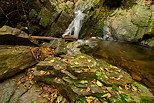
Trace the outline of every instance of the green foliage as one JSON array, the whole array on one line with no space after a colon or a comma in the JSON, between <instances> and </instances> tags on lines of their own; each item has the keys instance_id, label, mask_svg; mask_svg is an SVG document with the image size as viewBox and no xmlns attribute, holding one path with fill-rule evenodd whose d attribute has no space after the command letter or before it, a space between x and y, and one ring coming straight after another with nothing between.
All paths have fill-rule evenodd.
<instances>
[{"instance_id":1,"label":"green foliage","mask_svg":"<svg viewBox=\"0 0 154 103\"><path fill-rule=\"evenodd\" d=\"M42 16L47 16L46 13L47 13L47 9L46 8L42 8L39 14L39 18L44 17Z\"/></svg>"}]
</instances>

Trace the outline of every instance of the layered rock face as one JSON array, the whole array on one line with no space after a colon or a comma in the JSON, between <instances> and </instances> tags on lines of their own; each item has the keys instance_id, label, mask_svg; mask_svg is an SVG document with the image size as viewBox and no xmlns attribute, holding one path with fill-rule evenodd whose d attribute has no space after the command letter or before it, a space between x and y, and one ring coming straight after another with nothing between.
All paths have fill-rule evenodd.
<instances>
[{"instance_id":1,"label":"layered rock face","mask_svg":"<svg viewBox=\"0 0 154 103\"><path fill-rule=\"evenodd\" d=\"M141 44L149 45L150 46L154 46L153 40L154 32L154 7L153 5L145 6L145 4L144 0L138 0L136 4L134 4L131 8L125 9L119 8L115 10L114 11L112 14L113 16L107 18L104 23L104 28L103 30L104 38L108 40L118 40L122 41L137 42L141 42Z\"/></svg>"}]
</instances>

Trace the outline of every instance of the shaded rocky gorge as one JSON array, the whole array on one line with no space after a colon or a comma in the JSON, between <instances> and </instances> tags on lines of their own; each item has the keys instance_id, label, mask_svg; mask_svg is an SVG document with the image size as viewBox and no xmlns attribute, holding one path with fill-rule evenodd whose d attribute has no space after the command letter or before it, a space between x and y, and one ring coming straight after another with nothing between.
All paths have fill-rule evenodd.
<instances>
[{"instance_id":1,"label":"shaded rocky gorge","mask_svg":"<svg viewBox=\"0 0 154 103\"><path fill-rule=\"evenodd\" d=\"M1 103L113 103L150 103L154 100L153 96L154 90L153 84L154 74L153 70L154 64L154 52L153 47L154 43L153 38L154 25L153 27L154 16L153 1L141 0L117 0L119 1L107 0L33 0L6 1L2 0L0 6L0 17L2 21L0 21L2 28L0 28L0 80L1 94L3 94L0 98ZM73 14L78 10L82 10L77 13L82 14L82 16L77 14ZM12 5L15 8L8 10ZM61 36L66 34L68 37ZM11 26L3 26L4 24ZM15 18L13 21L12 17Z\"/></svg>"}]
</instances>

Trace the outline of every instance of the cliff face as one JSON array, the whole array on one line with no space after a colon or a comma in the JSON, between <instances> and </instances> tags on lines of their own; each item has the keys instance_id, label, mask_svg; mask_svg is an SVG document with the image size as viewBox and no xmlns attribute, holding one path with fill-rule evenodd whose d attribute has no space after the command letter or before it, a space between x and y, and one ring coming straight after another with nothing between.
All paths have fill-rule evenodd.
<instances>
[{"instance_id":1,"label":"cliff face","mask_svg":"<svg viewBox=\"0 0 154 103\"><path fill-rule=\"evenodd\" d=\"M19 8L5 9L13 5L18 4L13 2L7 5L6 1L2 0L0 14L1 19L2 17L1 25L7 24L12 26L17 27L31 34L36 35L45 35L52 36L61 37L73 19L74 17L74 10L80 9L84 11L85 14L87 14L84 20L83 25L80 32L80 38L95 36L102 37L107 40L116 40L134 42L153 47L154 45L153 39L154 31L154 9L153 2L150 0L119 0L115 2L114 0L40 0L42 1L36 0L30 0L18 2Z\"/></svg>"},{"instance_id":2,"label":"cliff face","mask_svg":"<svg viewBox=\"0 0 154 103\"><path fill-rule=\"evenodd\" d=\"M103 5L99 6L89 10L88 19L87 17L86 22L82 30L83 30L82 34L102 37L106 40L112 40L125 41L138 43L143 45L147 45L153 47L154 45L153 39L154 35L154 10L153 8L154 6L152 2L153 1L137 0L136 1L132 0L124 1L112 2L112 0L108 0L110 1L104 1Z\"/></svg>"},{"instance_id":3,"label":"cliff face","mask_svg":"<svg viewBox=\"0 0 154 103\"><path fill-rule=\"evenodd\" d=\"M113 11L112 15L114 16L110 17L107 17L107 18L104 23L103 33L106 38L107 39L111 39L124 41L137 42L141 42L142 44L146 44L152 46L154 46L153 40L154 28L153 24L154 22L154 14L153 5L147 7L144 1L145 0L138 0L137 3L130 8L129 9L125 9L119 8Z\"/></svg>"}]
</instances>

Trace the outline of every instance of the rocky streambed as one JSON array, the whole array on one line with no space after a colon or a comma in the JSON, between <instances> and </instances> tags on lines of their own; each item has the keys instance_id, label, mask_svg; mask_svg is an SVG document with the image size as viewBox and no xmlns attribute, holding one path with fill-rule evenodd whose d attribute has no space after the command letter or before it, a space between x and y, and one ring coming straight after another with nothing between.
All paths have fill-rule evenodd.
<instances>
[{"instance_id":1,"label":"rocky streambed","mask_svg":"<svg viewBox=\"0 0 154 103\"><path fill-rule=\"evenodd\" d=\"M1 77L1 81L0 85L1 93L0 102L3 103L52 103L56 102L61 103L103 103L112 103L110 102L119 103L127 102L129 103L133 102L138 103L143 102L150 103L154 100L153 95L149 89L145 86L134 81L130 75L122 69L112 65L101 59L85 54L87 51L85 50L91 50L96 47L95 42L89 42L90 40L86 41L80 40L69 43L62 39L57 39L49 41L51 43L43 43L40 47L32 46L31 47L25 46L18 46L10 45L12 46L1 45L0 52L1 50L0 57L1 61L0 62L4 66L0 65ZM6 72L6 70L10 71L12 72ZM88 47L90 49L84 49ZM26 50L29 53L25 53ZM8 35L12 35L7 33L5 32ZM3 29L3 35L4 31ZM11 54L9 55L5 54Z\"/></svg>"}]
</instances>

